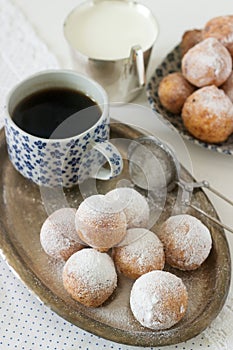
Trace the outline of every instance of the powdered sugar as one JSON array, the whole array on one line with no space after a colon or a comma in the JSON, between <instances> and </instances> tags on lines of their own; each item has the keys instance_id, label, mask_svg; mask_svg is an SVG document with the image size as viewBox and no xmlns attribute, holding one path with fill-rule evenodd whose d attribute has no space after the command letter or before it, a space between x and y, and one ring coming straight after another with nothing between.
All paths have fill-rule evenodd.
<instances>
[{"instance_id":1,"label":"powdered sugar","mask_svg":"<svg viewBox=\"0 0 233 350\"><path fill-rule=\"evenodd\" d=\"M217 143L225 141L233 131L233 106L228 96L220 89L213 85L214 86L207 86L199 89L189 96L184 105L182 111L182 117L184 124L190 133L201 140L208 142Z\"/></svg>"},{"instance_id":2,"label":"powdered sugar","mask_svg":"<svg viewBox=\"0 0 233 350\"><path fill-rule=\"evenodd\" d=\"M208 229L201 221L194 217L189 215L177 215L169 218L167 220L158 231L158 235L165 247L165 251L166 261L173 266L185 270L191 270L200 266L209 254L212 245L212 241L210 233Z\"/></svg>"},{"instance_id":3,"label":"powdered sugar","mask_svg":"<svg viewBox=\"0 0 233 350\"><path fill-rule=\"evenodd\" d=\"M116 287L117 281L117 277L114 264L112 260L109 255L105 253L101 253L91 248L87 248L80 251L72 255L66 263L64 269L64 271L67 276L71 275L77 280L81 280L85 284L87 289L92 293L100 288L102 289L112 286Z\"/></svg>"},{"instance_id":4,"label":"powdered sugar","mask_svg":"<svg viewBox=\"0 0 233 350\"><path fill-rule=\"evenodd\" d=\"M155 234L150 231L147 231L147 233L143 238L139 239L128 245L124 247L124 251L125 250L128 257L135 258L137 259L137 263L139 267L143 267L148 264L150 263L157 258L163 260L163 246L161 242ZM143 229L138 229L134 229L128 230L127 234L129 234L129 236L135 236L135 232L136 230L140 232Z\"/></svg>"},{"instance_id":5,"label":"powdered sugar","mask_svg":"<svg viewBox=\"0 0 233 350\"><path fill-rule=\"evenodd\" d=\"M77 250L81 249L83 243L79 238L75 228L75 216L76 210L72 208L62 208L57 210L48 217L43 224L41 228L40 238L41 244L46 253L56 258L66 259L68 258L67 254L72 253Z\"/></svg>"},{"instance_id":6,"label":"powdered sugar","mask_svg":"<svg viewBox=\"0 0 233 350\"><path fill-rule=\"evenodd\" d=\"M134 318L130 311L129 304L129 297L132 284L129 280L125 279L120 275L116 291L100 309L97 308L93 310L85 309L85 313L95 319L121 329L121 328L129 330L143 330L142 326L140 326ZM114 284L108 284L108 280L112 280L111 273L109 276L105 268L108 264L107 260L101 258L100 262L96 262L99 260L93 255L90 259L90 268L86 270L85 258L80 259L81 263L75 262L70 272L74 276L72 271L80 271L80 277L86 286L86 291L90 298L94 299L99 290L106 290L110 289L112 292L116 287L116 281ZM139 241L141 236L141 246L143 253L143 259L145 251L147 256L146 246L148 230L142 229L133 229L138 232L138 239L134 242L139 249L140 247ZM153 317L153 307L160 305L160 300L157 295L153 294L152 299L152 306L151 311L147 313L148 323ZM186 311L185 304L181 304L178 311L179 314L183 314ZM99 284L97 282L102 274L109 277L105 280ZM114 269L115 269L110 257L106 254L99 253L95 251L93 252L109 258ZM74 255L82 254L92 249L85 249ZM165 323L166 319L160 318L160 324L158 324L159 329L161 329L161 320ZM97 274L95 271L96 264L99 264ZM88 275L92 282L91 287L88 285L89 281ZM195 295L194 302L194 309L197 301L197 299ZM82 310L79 305L75 305L78 309ZM127 238L122 242L128 243ZM171 316L175 318L176 313ZM77 280L78 280L78 274L76 276ZM128 231L134 231L132 229ZM67 298L66 294L64 297ZM151 243L150 238L149 241ZM102 284L103 289L101 287Z\"/></svg>"},{"instance_id":7,"label":"powdered sugar","mask_svg":"<svg viewBox=\"0 0 233 350\"><path fill-rule=\"evenodd\" d=\"M149 215L150 213L148 204L146 200L140 193L135 190L131 188L125 187L117 188L111 191L106 194L106 198L112 203L120 207L124 212L126 216L127 224L127 228L140 227L148 227L149 219Z\"/></svg>"},{"instance_id":8,"label":"powdered sugar","mask_svg":"<svg viewBox=\"0 0 233 350\"><path fill-rule=\"evenodd\" d=\"M148 230L141 228L135 228L127 231L126 238L120 243L124 246L120 247L116 247L114 250L114 259L118 268L127 276L132 278L136 278L145 273L154 270L159 269L163 269L165 260L163 246L161 242L156 235L152 232Z\"/></svg>"},{"instance_id":9,"label":"powdered sugar","mask_svg":"<svg viewBox=\"0 0 233 350\"><path fill-rule=\"evenodd\" d=\"M215 38L207 38L196 45L187 52L184 56L182 60L182 71L186 79L194 85L200 87L213 84L219 86L224 83L229 76L231 72L232 68L232 59L230 54L226 48Z\"/></svg>"},{"instance_id":10,"label":"powdered sugar","mask_svg":"<svg viewBox=\"0 0 233 350\"><path fill-rule=\"evenodd\" d=\"M104 195L93 195L84 200L80 205L77 211L75 221L76 228L84 241L88 244L93 247L98 248L105 250L109 249L116 244L120 242L126 233L126 218L124 212L120 208L118 203L112 203L106 199Z\"/></svg>"},{"instance_id":11,"label":"powdered sugar","mask_svg":"<svg viewBox=\"0 0 233 350\"><path fill-rule=\"evenodd\" d=\"M182 318L187 307L187 291L181 279L171 273L163 271L152 271L138 278L132 288L130 298L130 307L136 319L144 326L156 330L166 329L177 323Z\"/></svg>"},{"instance_id":12,"label":"powdered sugar","mask_svg":"<svg viewBox=\"0 0 233 350\"><path fill-rule=\"evenodd\" d=\"M63 278L63 286L73 299L88 307L98 307L106 301L113 292L117 285L117 276L112 259L106 253L102 253L90 248L86 248L74 254L69 258L64 267L62 276Z\"/></svg>"},{"instance_id":13,"label":"powdered sugar","mask_svg":"<svg viewBox=\"0 0 233 350\"><path fill-rule=\"evenodd\" d=\"M133 228L127 230L127 233L123 240L116 246L119 247L127 247L128 250L129 248L129 244L132 248L132 246L135 246L135 249L139 244L139 248L142 245L146 244L146 241L148 236L149 230L145 228Z\"/></svg>"},{"instance_id":14,"label":"powdered sugar","mask_svg":"<svg viewBox=\"0 0 233 350\"><path fill-rule=\"evenodd\" d=\"M203 36L204 38L208 38L210 37L218 39L229 51L232 56L233 52L233 16L231 15L226 15L224 16L220 16L213 18L207 22L203 30Z\"/></svg>"},{"instance_id":15,"label":"powdered sugar","mask_svg":"<svg viewBox=\"0 0 233 350\"><path fill-rule=\"evenodd\" d=\"M226 118L232 119L233 117L232 104L228 97L225 95L223 91L219 89L214 86L206 86L208 87L203 87L203 88L196 91L193 95L193 99L195 99L195 102L197 107L195 108L203 108L208 111L207 116L216 116L218 120L219 119Z\"/></svg>"},{"instance_id":16,"label":"powdered sugar","mask_svg":"<svg viewBox=\"0 0 233 350\"><path fill-rule=\"evenodd\" d=\"M114 293L114 298L110 297L110 300L103 305L102 307L91 310L92 314L91 314L93 318L99 321L107 324L118 329L131 330L135 329L138 325L131 312L129 302L130 298L130 294L133 282L127 278L120 274L118 280L118 284L116 289Z\"/></svg>"}]
</instances>

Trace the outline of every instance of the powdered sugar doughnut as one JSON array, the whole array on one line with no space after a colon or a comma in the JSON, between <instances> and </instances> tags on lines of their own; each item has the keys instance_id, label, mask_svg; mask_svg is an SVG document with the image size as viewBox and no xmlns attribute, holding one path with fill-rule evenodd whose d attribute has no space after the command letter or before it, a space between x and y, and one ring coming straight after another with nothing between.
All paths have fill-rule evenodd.
<instances>
[{"instance_id":1,"label":"powdered sugar doughnut","mask_svg":"<svg viewBox=\"0 0 233 350\"><path fill-rule=\"evenodd\" d=\"M121 188L117 188L109 192L105 195L107 199L112 203L116 203L124 212L126 216L127 228L142 227L148 227L149 221L149 215L150 213L149 206L145 198L138 192L132 188L123 187Z\"/></svg>"},{"instance_id":2,"label":"powdered sugar doughnut","mask_svg":"<svg viewBox=\"0 0 233 350\"><path fill-rule=\"evenodd\" d=\"M213 37L219 40L229 51L233 58L233 15L227 15L225 16L220 16L213 18L207 22L203 30L203 37L206 38Z\"/></svg>"},{"instance_id":3,"label":"powdered sugar doughnut","mask_svg":"<svg viewBox=\"0 0 233 350\"><path fill-rule=\"evenodd\" d=\"M43 248L46 253L52 257L57 259L66 260L74 253L84 247L79 238L76 231L75 224L75 216L76 210L72 208L61 208L53 213L46 219L41 228L40 237L40 241Z\"/></svg>"},{"instance_id":4,"label":"powdered sugar doughnut","mask_svg":"<svg viewBox=\"0 0 233 350\"><path fill-rule=\"evenodd\" d=\"M180 46L181 52L182 58L186 52L201 41L202 39L203 41L202 30L198 29L193 29L191 30L185 31L182 37L181 43Z\"/></svg>"},{"instance_id":5,"label":"powdered sugar doughnut","mask_svg":"<svg viewBox=\"0 0 233 350\"><path fill-rule=\"evenodd\" d=\"M72 255L67 261L63 270L63 284L68 293L72 296L72 298L89 307L98 307L105 301L106 301L113 292L117 285L117 276L113 262L109 255L105 253L101 253L91 248L86 248Z\"/></svg>"},{"instance_id":6,"label":"powdered sugar doughnut","mask_svg":"<svg viewBox=\"0 0 233 350\"><path fill-rule=\"evenodd\" d=\"M194 86L189 83L180 72L177 72L166 75L161 81L159 85L158 92L161 104L169 111L176 114L180 113L184 103L188 96L195 90Z\"/></svg>"},{"instance_id":7,"label":"powdered sugar doughnut","mask_svg":"<svg viewBox=\"0 0 233 350\"><path fill-rule=\"evenodd\" d=\"M233 72L232 72L229 77L221 87L224 91L226 95L230 98L231 102L233 102Z\"/></svg>"},{"instance_id":8,"label":"powdered sugar doughnut","mask_svg":"<svg viewBox=\"0 0 233 350\"><path fill-rule=\"evenodd\" d=\"M191 95L189 96L184 104L182 111L182 117L184 125L191 134L197 138L203 141L214 143L222 142L226 140L233 131L233 104L223 90L219 89L215 86L207 86L196 91Z\"/></svg>"},{"instance_id":9,"label":"powdered sugar doughnut","mask_svg":"<svg viewBox=\"0 0 233 350\"><path fill-rule=\"evenodd\" d=\"M164 245L166 261L171 266L184 270L193 270L197 268L205 261L209 254L212 246L212 241L210 233L207 227L198 219L192 216L184 214L185 215L178 215L168 218L157 233Z\"/></svg>"},{"instance_id":10,"label":"powdered sugar doughnut","mask_svg":"<svg viewBox=\"0 0 233 350\"><path fill-rule=\"evenodd\" d=\"M104 195L94 195L85 199L80 205L76 213L75 222L77 232L81 239L90 246L99 250L100 251L107 251L112 247L117 244L122 240L126 233L126 217L118 203L113 203L106 199Z\"/></svg>"},{"instance_id":11,"label":"powdered sugar doughnut","mask_svg":"<svg viewBox=\"0 0 233 350\"><path fill-rule=\"evenodd\" d=\"M181 279L171 273L163 271L152 271L143 275L136 280L132 288L130 296L130 307L135 318L145 327L155 330L161 330L168 329L181 320L185 313L187 308L188 296L186 288Z\"/></svg>"},{"instance_id":12,"label":"powdered sugar doughnut","mask_svg":"<svg viewBox=\"0 0 233 350\"><path fill-rule=\"evenodd\" d=\"M141 275L153 270L162 270L164 266L165 260L163 245L157 236L152 232L146 229L140 228L134 228L128 230L126 235L119 247L115 247L113 251L113 258L115 263L117 267L123 274L129 278L134 279L138 278Z\"/></svg>"},{"instance_id":13,"label":"powdered sugar doughnut","mask_svg":"<svg viewBox=\"0 0 233 350\"><path fill-rule=\"evenodd\" d=\"M192 48L183 56L182 61L182 72L186 79L192 84L198 87L201 87L209 85L214 85L219 86L224 83L231 73L232 69L232 60L231 56L229 52L217 39L213 38L207 38L196 45Z\"/></svg>"}]
</instances>

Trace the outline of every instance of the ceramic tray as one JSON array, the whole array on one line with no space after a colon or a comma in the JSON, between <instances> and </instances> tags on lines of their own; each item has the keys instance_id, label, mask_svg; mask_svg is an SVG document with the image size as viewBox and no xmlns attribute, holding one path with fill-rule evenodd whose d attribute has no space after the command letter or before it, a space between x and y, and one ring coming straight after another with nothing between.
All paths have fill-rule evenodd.
<instances>
[{"instance_id":1,"label":"ceramic tray","mask_svg":"<svg viewBox=\"0 0 233 350\"><path fill-rule=\"evenodd\" d=\"M118 286L115 292L103 306L98 308L87 308L72 299L63 288L61 278L63 263L58 263L47 256L42 250L39 239L41 225L47 216L41 198L41 193L38 187L27 180L15 171L8 159L4 132L0 131L0 163L1 167L0 178L0 246L2 254L19 277L36 296L50 308L65 319L83 329L112 341L137 346L158 346L178 343L193 337L205 329L218 314L222 307L228 292L230 279L230 259L229 250L225 235L221 228L210 223L203 217L199 217L210 229L213 241L213 245L210 255L200 268L192 272L183 272L166 266L165 269L182 278L187 288L189 295L188 309L184 318L176 325L165 331L152 331L141 326L134 318L129 307L129 294L133 282L119 274ZM98 193L105 193L116 186L117 181L129 178L127 159L124 163L124 171L116 180L96 182ZM133 139L140 136L139 132L121 124L112 125L112 137ZM216 216L215 210L202 190L197 190L193 196L194 203L210 214ZM153 230L171 214L171 208L176 198L176 189L167 196L165 208L158 222L154 225ZM82 199L77 187L64 192L70 207L77 207ZM182 168L182 178L188 180L193 180L186 170ZM120 149L125 159L124 154L125 150ZM196 215L193 211L189 213Z\"/></svg>"},{"instance_id":2,"label":"ceramic tray","mask_svg":"<svg viewBox=\"0 0 233 350\"><path fill-rule=\"evenodd\" d=\"M233 133L228 139L228 140L222 143L216 144L207 143L199 140L192 136L186 129L183 124L182 119L180 114L173 114L166 110L161 104L158 95L158 90L159 84L163 77L164 77L170 73L178 71L181 71L181 59L180 46L178 45L170 52L162 62L156 69L149 82L147 86L147 94L150 105L154 111L158 112L158 116L169 125L174 127L180 133L182 137L202 147L206 148L210 150L229 155L233 155Z\"/></svg>"}]
</instances>

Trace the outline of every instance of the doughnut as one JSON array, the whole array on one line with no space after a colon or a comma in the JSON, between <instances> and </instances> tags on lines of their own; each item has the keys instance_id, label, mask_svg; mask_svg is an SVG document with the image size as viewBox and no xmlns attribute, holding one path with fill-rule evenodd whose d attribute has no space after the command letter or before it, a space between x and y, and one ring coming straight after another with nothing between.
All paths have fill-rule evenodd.
<instances>
[{"instance_id":1,"label":"doughnut","mask_svg":"<svg viewBox=\"0 0 233 350\"><path fill-rule=\"evenodd\" d=\"M229 77L221 87L224 91L226 95L230 98L231 102L233 102L233 72L232 72Z\"/></svg>"},{"instance_id":2,"label":"doughnut","mask_svg":"<svg viewBox=\"0 0 233 350\"><path fill-rule=\"evenodd\" d=\"M157 236L152 232L146 229L140 228L134 228L128 230L126 235L119 247L115 247L113 250L113 257L115 264L119 271L127 277L131 279L135 279L148 272L154 270L161 270L164 268L165 258L164 254L163 245Z\"/></svg>"},{"instance_id":3,"label":"doughnut","mask_svg":"<svg viewBox=\"0 0 233 350\"><path fill-rule=\"evenodd\" d=\"M195 89L195 87L188 82L180 72L174 72L176 73L171 73L164 77L159 84L158 93L161 104L170 112L176 114L180 113L184 103L188 96L192 94Z\"/></svg>"},{"instance_id":4,"label":"doughnut","mask_svg":"<svg viewBox=\"0 0 233 350\"><path fill-rule=\"evenodd\" d=\"M126 187L117 188L107 193L106 197L110 202L115 203L121 208L126 216L127 228L142 227L148 227L150 211L149 206L144 196L143 196L138 192L135 189Z\"/></svg>"},{"instance_id":5,"label":"doughnut","mask_svg":"<svg viewBox=\"0 0 233 350\"><path fill-rule=\"evenodd\" d=\"M84 247L79 238L76 231L75 224L75 217L76 209L72 208L62 208L52 213L44 222L41 228L40 235L40 239L41 245L45 252L50 256L56 259L61 260L66 260L74 253Z\"/></svg>"},{"instance_id":6,"label":"doughnut","mask_svg":"<svg viewBox=\"0 0 233 350\"><path fill-rule=\"evenodd\" d=\"M113 203L106 199L104 195L92 195L84 200L80 205L76 213L75 222L76 229L80 238L88 245L102 252L107 251L122 240L126 233L126 217L119 205L115 202Z\"/></svg>"},{"instance_id":7,"label":"doughnut","mask_svg":"<svg viewBox=\"0 0 233 350\"><path fill-rule=\"evenodd\" d=\"M164 245L166 262L171 266L183 270L194 270L201 266L208 256L210 252L212 244L212 240L211 235L207 227L197 218L187 214L170 216L162 225L157 234Z\"/></svg>"},{"instance_id":8,"label":"doughnut","mask_svg":"<svg viewBox=\"0 0 233 350\"><path fill-rule=\"evenodd\" d=\"M104 303L108 299L115 289L117 285L117 274L112 260L108 254L99 252L96 250L91 248L87 248L73 254L67 261L64 266L62 277L64 287L71 297L82 304L89 307L97 307Z\"/></svg>"},{"instance_id":9,"label":"doughnut","mask_svg":"<svg viewBox=\"0 0 233 350\"><path fill-rule=\"evenodd\" d=\"M213 18L206 23L203 30L203 38L207 38L211 37L215 38L221 42L229 51L232 57L233 55L233 15L226 15L224 16L220 16Z\"/></svg>"},{"instance_id":10,"label":"doughnut","mask_svg":"<svg viewBox=\"0 0 233 350\"><path fill-rule=\"evenodd\" d=\"M203 39L202 34L202 30L198 29L195 29L191 30L185 31L182 37L181 43L180 45L181 53L182 58L186 52L191 48L201 41Z\"/></svg>"},{"instance_id":11,"label":"doughnut","mask_svg":"<svg viewBox=\"0 0 233 350\"><path fill-rule=\"evenodd\" d=\"M184 104L181 115L184 124L188 131L196 138L206 142L215 143L224 142L233 131L233 104L223 90L219 89L215 86L207 86L199 89L189 96Z\"/></svg>"},{"instance_id":12,"label":"doughnut","mask_svg":"<svg viewBox=\"0 0 233 350\"><path fill-rule=\"evenodd\" d=\"M135 281L131 290L130 299L130 306L133 314L142 326L155 330L164 330L170 328L182 319L187 309L188 298L188 294L185 286L180 278L169 272L162 271L156 270L158 271L152 271L145 274L140 277Z\"/></svg>"},{"instance_id":13,"label":"doughnut","mask_svg":"<svg viewBox=\"0 0 233 350\"><path fill-rule=\"evenodd\" d=\"M183 56L182 61L182 72L185 78L192 84L198 87L201 87L209 85L214 85L219 86L223 84L227 79L231 73L232 69L232 60L231 56L229 52L217 39L213 38L208 38L195 45L193 48L192 48Z\"/></svg>"}]
</instances>

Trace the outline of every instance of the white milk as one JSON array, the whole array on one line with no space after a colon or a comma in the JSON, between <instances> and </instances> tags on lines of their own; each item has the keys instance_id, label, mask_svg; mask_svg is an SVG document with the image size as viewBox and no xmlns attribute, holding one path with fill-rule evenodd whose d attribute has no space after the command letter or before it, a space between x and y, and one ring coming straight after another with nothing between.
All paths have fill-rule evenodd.
<instances>
[{"instance_id":1,"label":"white milk","mask_svg":"<svg viewBox=\"0 0 233 350\"><path fill-rule=\"evenodd\" d=\"M97 59L110 60L115 60L125 58L129 56L131 47L135 45L140 45L144 52L153 45L158 33L157 23L148 10L143 6L116 0L104 1L94 4L81 6L71 13L65 25L65 30L66 36L72 47L89 57Z\"/></svg>"}]
</instances>

